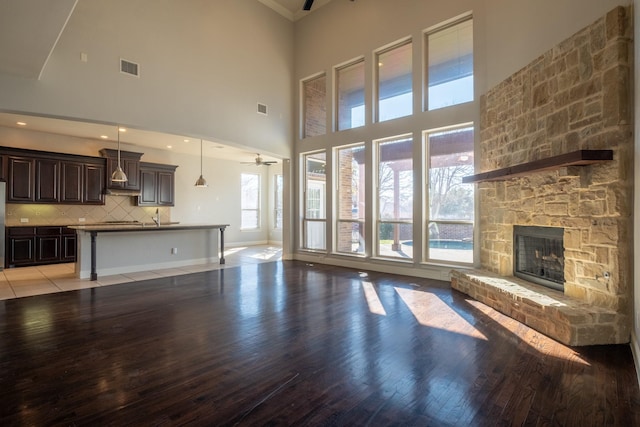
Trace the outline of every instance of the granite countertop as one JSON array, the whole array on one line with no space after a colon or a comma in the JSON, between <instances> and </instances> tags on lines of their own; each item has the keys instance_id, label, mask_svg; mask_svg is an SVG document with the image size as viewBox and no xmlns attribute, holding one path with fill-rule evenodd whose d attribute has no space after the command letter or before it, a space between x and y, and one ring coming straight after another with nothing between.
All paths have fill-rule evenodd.
<instances>
[{"instance_id":1,"label":"granite countertop","mask_svg":"<svg viewBox=\"0 0 640 427\"><path fill-rule=\"evenodd\" d=\"M136 231L190 230L197 229L227 228L230 224L183 224L176 222L169 222L158 226L153 223L138 223L116 224L107 224L103 223L99 224L75 225L68 226L68 228L74 229L80 231L103 232Z\"/></svg>"}]
</instances>

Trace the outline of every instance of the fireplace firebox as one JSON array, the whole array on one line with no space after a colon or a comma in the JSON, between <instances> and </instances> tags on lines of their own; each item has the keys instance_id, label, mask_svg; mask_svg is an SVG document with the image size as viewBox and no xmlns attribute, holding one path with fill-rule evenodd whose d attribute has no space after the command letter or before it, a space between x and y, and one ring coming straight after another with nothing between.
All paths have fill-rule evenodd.
<instances>
[{"instance_id":1,"label":"fireplace firebox","mask_svg":"<svg viewBox=\"0 0 640 427\"><path fill-rule=\"evenodd\" d=\"M564 290L564 248L563 241L564 229L553 227L521 226L514 226L514 275L523 279L558 290Z\"/></svg>"}]
</instances>

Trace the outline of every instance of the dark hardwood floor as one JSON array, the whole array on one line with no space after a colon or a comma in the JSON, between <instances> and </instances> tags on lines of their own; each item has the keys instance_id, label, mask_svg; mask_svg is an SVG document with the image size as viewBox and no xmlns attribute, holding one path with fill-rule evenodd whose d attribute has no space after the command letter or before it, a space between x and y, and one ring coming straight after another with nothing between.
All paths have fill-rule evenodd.
<instances>
[{"instance_id":1,"label":"dark hardwood floor","mask_svg":"<svg viewBox=\"0 0 640 427\"><path fill-rule=\"evenodd\" d=\"M487 425L640 426L640 396L629 345L568 348L450 289L449 283L287 261L252 265L141 282L0 301L0 426L89 425L250 425L326 425L481 426Z\"/></svg>"}]
</instances>

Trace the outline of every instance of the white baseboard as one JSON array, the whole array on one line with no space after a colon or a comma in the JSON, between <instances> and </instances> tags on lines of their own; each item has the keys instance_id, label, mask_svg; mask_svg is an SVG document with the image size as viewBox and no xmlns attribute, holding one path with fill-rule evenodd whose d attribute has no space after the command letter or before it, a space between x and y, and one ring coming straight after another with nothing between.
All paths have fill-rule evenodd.
<instances>
[{"instance_id":1,"label":"white baseboard","mask_svg":"<svg viewBox=\"0 0 640 427\"><path fill-rule=\"evenodd\" d=\"M211 258L205 258L184 260L169 262L165 262L154 264L133 265L120 267L106 268L102 269L98 268L97 275L98 273L98 278L106 276L131 273L145 271L164 270L162 269L178 268L195 265L210 263L219 263L219 257L213 257ZM90 277L90 270L81 270L78 276L82 279L86 279Z\"/></svg>"},{"instance_id":2,"label":"white baseboard","mask_svg":"<svg viewBox=\"0 0 640 427\"><path fill-rule=\"evenodd\" d=\"M226 242L225 240L225 249L228 248L232 248L249 246L264 245L269 244L267 240L259 240L261 241L257 241L235 242Z\"/></svg>"}]
</instances>

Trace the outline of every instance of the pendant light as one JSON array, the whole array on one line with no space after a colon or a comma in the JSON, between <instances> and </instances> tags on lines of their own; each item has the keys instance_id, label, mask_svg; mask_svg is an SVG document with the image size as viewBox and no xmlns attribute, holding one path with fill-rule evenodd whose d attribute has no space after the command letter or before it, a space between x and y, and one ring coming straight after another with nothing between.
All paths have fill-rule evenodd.
<instances>
[{"instance_id":1,"label":"pendant light","mask_svg":"<svg viewBox=\"0 0 640 427\"><path fill-rule=\"evenodd\" d=\"M127 182L128 179L124 171L122 170L121 165L120 141L120 127L118 127L118 132L117 161L117 167L112 174L111 179L112 182Z\"/></svg>"},{"instance_id":2,"label":"pendant light","mask_svg":"<svg viewBox=\"0 0 640 427\"><path fill-rule=\"evenodd\" d=\"M208 186L205 179L204 178L202 173L203 169L202 165L203 159L203 142L201 138L200 142L201 142L200 146L201 150L200 157L200 172L201 172L199 177L196 181L195 183L195 187L206 187Z\"/></svg>"}]
</instances>

